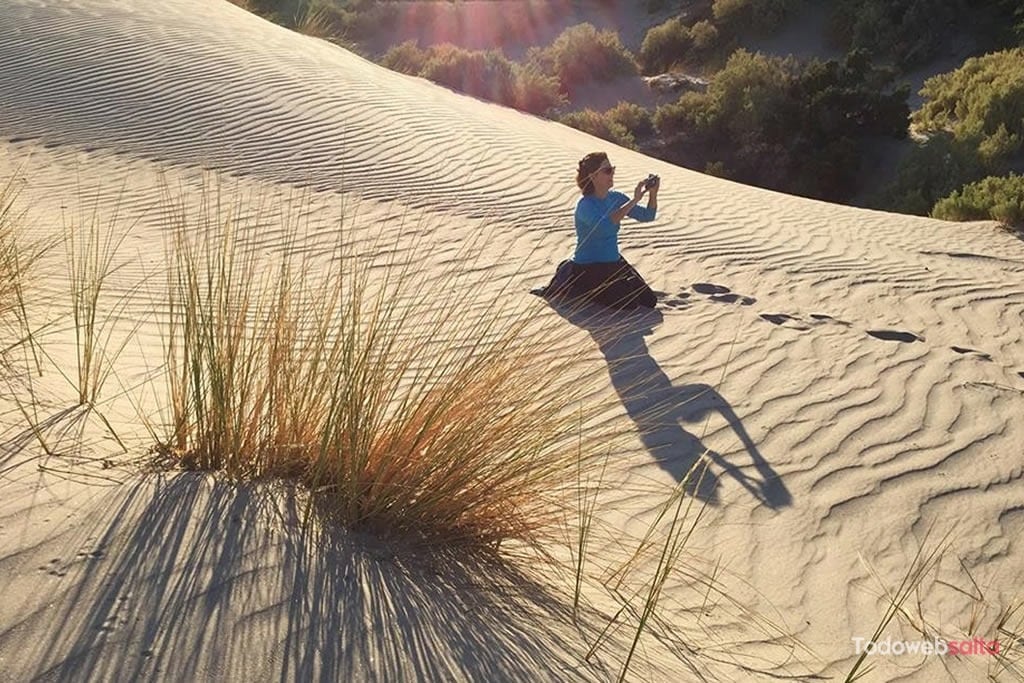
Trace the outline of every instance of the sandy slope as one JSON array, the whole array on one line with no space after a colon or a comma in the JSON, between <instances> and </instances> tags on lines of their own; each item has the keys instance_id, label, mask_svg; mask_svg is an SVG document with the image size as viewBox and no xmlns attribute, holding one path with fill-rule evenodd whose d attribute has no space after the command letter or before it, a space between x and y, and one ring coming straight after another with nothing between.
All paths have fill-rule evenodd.
<instances>
[{"instance_id":1,"label":"sandy slope","mask_svg":"<svg viewBox=\"0 0 1024 683\"><path fill-rule=\"evenodd\" d=\"M869 636L885 607L880 584L895 588L928 528L952 533L953 548L914 601L914 611L950 639L967 633L975 610L989 639L992 619L1024 586L1024 487L1021 483L1024 397L1024 244L986 224L956 224L848 208L761 191L679 169L625 150L611 149L622 185L653 170L664 178L658 221L623 228L623 250L663 296L661 320L614 338L567 321L528 294L572 248L573 171L583 153L609 145L578 132L392 73L328 44L289 33L225 3L203 1L13 0L0 10L0 180L19 172L27 181L19 201L35 234L46 235L96 207L103 227L130 230L111 291L130 294L115 332L134 332L105 391L110 421L137 454L149 440L137 417L156 401L142 390L159 361L159 339L146 316L161 313L158 300L167 212L159 197L168 186L191 198L217 183L253 213L267 204L307 208L311 233L329 234L342 204L398 240L415 231L439 245L422 267L437 277L470 236L493 230L481 253L484 299L515 277L509 311L531 305L569 340L586 346L613 406L606 418L633 430L614 460L614 489L601 502L597 557L620 557L691 461L708 449L716 476L693 495L711 503L687 566L717 574L741 604L773 622L775 631L722 601L702 604L700 584L677 575L662 602L661 642L650 639L637 674L657 680L746 680L761 672L802 677L843 673L854 660L851 638ZM286 500L185 478L140 482L115 465L119 450L95 418L62 413L75 397L55 367L73 364L75 342L59 305L66 278L58 248L36 283L36 324L52 321L45 374L31 379L35 409L55 442L70 444L63 458L42 460L14 399L30 396L25 378L4 385L0 403L2 485L0 563L6 586L0 614L0 678L7 680L246 679L607 679L618 655L584 666L588 632L578 633L560 604L532 596L467 595L473 573L453 581L421 576L383 550L333 546L322 556L303 553L310 541L291 528ZM979 680L996 668L992 658L876 657L875 679ZM282 235L270 222L250 238L273 250ZM904 624L887 632L908 640L921 637ZM649 408L663 400L673 409L653 419ZM796 648L776 631L792 634L814 654ZM74 473L39 471L40 462ZM965 596L983 590L985 606ZM212 181L203 168L228 176Z\"/></svg>"}]
</instances>

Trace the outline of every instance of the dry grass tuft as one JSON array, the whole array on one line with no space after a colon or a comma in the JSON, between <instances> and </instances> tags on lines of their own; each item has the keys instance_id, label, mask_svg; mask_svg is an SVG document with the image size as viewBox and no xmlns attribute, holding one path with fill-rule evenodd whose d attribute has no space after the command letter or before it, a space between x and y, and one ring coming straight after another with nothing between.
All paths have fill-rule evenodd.
<instances>
[{"instance_id":1,"label":"dry grass tuft","mask_svg":"<svg viewBox=\"0 0 1024 683\"><path fill-rule=\"evenodd\" d=\"M289 242L278 255L266 256L244 246L247 227L219 208L207 206L193 217L179 204L171 273L171 308L166 339L172 419L170 433L159 441L159 450L186 468L219 471L236 478L288 478L307 486L317 506L346 526L428 541L496 548L504 540L537 541L539 532L557 522L554 517L577 473L576 387L572 357L560 358L541 342L524 311L510 317L502 313L506 302L474 302L467 285L430 286L413 273L411 258L382 261L339 245L330 259L317 260L302 246L296 226L288 228Z\"/></svg>"}]
</instances>

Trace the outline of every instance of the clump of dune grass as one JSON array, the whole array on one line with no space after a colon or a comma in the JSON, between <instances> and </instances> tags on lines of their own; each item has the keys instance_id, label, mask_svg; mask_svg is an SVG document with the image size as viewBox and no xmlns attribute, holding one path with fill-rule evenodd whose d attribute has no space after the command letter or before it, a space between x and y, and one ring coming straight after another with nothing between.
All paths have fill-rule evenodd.
<instances>
[{"instance_id":1,"label":"clump of dune grass","mask_svg":"<svg viewBox=\"0 0 1024 683\"><path fill-rule=\"evenodd\" d=\"M169 380L170 427L156 449L182 468L216 471L239 480L281 478L307 487L317 508L345 526L434 542L493 548L505 540L533 541L557 520L565 487L575 479L580 451L575 441L577 382L571 357L560 357L539 339L526 310L505 316L506 302L473 300L470 281L446 278L442 287L422 281L410 257L374 258L386 245L355 241L363 251L338 243L329 258L314 256L296 225L288 226L283 247L271 256L245 243L253 224L212 201L192 214L181 201L176 205L165 346Z\"/></svg>"}]
</instances>

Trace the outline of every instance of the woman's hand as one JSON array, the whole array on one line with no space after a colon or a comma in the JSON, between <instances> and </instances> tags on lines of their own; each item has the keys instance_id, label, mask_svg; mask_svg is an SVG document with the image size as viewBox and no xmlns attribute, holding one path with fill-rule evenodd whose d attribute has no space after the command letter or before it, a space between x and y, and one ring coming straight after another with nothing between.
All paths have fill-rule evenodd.
<instances>
[{"instance_id":1,"label":"woman's hand","mask_svg":"<svg viewBox=\"0 0 1024 683\"><path fill-rule=\"evenodd\" d=\"M645 181L640 181L635 188L633 202L639 202L642 198L646 192Z\"/></svg>"}]
</instances>

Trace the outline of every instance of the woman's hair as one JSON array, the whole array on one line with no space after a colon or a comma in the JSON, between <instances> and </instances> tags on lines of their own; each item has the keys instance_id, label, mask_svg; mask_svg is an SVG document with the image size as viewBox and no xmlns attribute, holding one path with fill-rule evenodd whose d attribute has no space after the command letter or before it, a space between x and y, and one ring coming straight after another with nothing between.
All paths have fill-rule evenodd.
<instances>
[{"instance_id":1,"label":"woman's hair","mask_svg":"<svg viewBox=\"0 0 1024 683\"><path fill-rule=\"evenodd\" d=\"M599 170L608 160L608 155L604 152L593 152L588 154L579 162L577 172L576 183L584 195L588 195L593 194L594 190L592 179L593 174Z\"/></svg>"}]
</instances>

